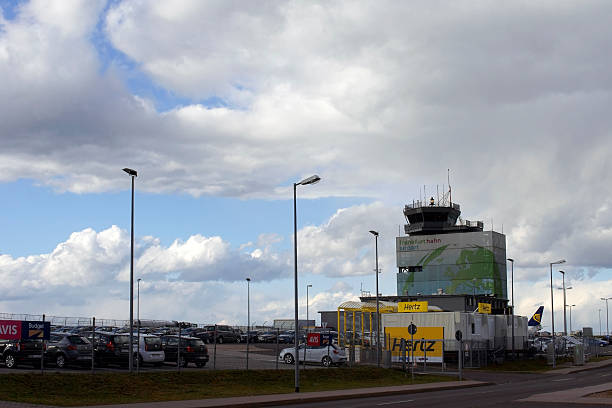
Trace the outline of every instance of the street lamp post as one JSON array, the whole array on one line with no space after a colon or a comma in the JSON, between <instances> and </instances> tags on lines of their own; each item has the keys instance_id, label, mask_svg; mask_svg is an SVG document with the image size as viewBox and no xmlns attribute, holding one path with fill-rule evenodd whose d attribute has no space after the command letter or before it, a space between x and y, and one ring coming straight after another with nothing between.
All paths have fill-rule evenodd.
<instances>
[{"instance_id":1,"label":"street lamp post","mask_svg":"<svg viewBox=\"0 0 612 408\"><path fill-rule=\"evenodd\" d=\"M566 309L567 305L566 298L565 276L565 271L559 270L559 271L562 275L563 282L562 285L563 290L564 318L564 335L567 336L567 328ZM571 330L570 328L570 332L571 334Z\"/></svg>"},{"instance_id":2,"label":"street lamp post","mask_svg":"<svg viewBox=\"0 0 612 408\"><path fill-rule=\"evenodd\" d=\"M376 286L376 355L377 367L380 367L380 324L379 301L379 295L378 276L379 272L378 261L378 240L379 232L372 230L368 231L375 236L375 264Z\"/></svg>"},{"instance_id":3,"label":"street lamp post","mask_svg":"<svg viewBox=\"0 0 612 408\"><path fill-rule=\"evenodd\" d=\"M514 305L515 307L514 299L513 278L513 273L514 259L512 258L507 258L507 260L511 262L511 283L512 299L511 297L512 305L512 312L511 316L512 322L512 354L514 359L516 359L515 348L514 318Z\"/></svg>"},{"instance_id":4,"label":"street lamp post","mask_svg":"<svg viewBox=\"0 0 612 408\"><path fill-rule=\"evenodd\" d=\"M570 325L569 324L570 329L570 336L572 332L572 308L576 306L575 304L571 305L566 305L570 310L570 321L569 319Z\"/></svg>"},{"instance_id":5,"label":"street lamp post","mask_svg":"<svg viewBox=\"0 0 612 408\"><path fill-rule=\"evenodd\" d=\"M134 275L133 271L134 249L134 189L135 177L137 177L137 171L129 168L124 168L123 171L130 175L131 179L131 185L132 189L131 198L131 242L130 265L130 337L130 347L133 347L133 291ZM133 352L129 352L129 372L132 373L133 371Z\"/></svg>"},{"instance_id":6,"label":"street lamp post","mask_svg":"<svg viewBox=\"0 0 612 408\"><path fill-rule=\"evenodd\" d=\"M137 350L138 350L137 355L137 372L139 372L140 364L139 351L141 350L139 349L140 343L140 332L141 324L139 314L139 304L140 306L139 298L140 300L139 291L139 287L141 279L142 278L138 278L137 281L137 345L138 343Z\"/></svg>"},{"instance_id":7,"label":"street lamp post","mask_svg":"<svg viewBox=\"0 0 612 408\"><path fill-rule=\"evenodd\" d=\"M600 336L602 336L602 332L601 317L601 309L598 309L599 321L599 330L600 328L599 332Z\"/></svg>"},{"instance_id":8,"label":"street lamp post","mask_svg":"<svg viewBox=\"0 0 612 408\"><path fill-rule=\"evenodd\" d=\"M250 334L250 283L251 279L250 278L246 278L247 284L247 322L246 345L246 368L248 371L249 367L249 350L250 338L249 340Z\"/></svg>"},{"instance_id":9,"label":"street lamp post","mask_svg":"<svg viewBox=\"0 0 612 408\"><path fill-rule=\"evenodd\" d=\"M550 264L550 280L551 302L551 312L552 334L552 367L555 368L556 366L555 334L554 325L554 311L553 288L553 281L552 266L556 264L561 264L567 261L563 259L558 261L552 262Z\"/></svg>"},{"instance_id":10,"label":"street lamp post","mask_svg":"<svg viewBox=\"0 0 612 408\"><path fill-rule=\"evenodd\" d=\"M608 304L608 300L612 299L612 297L607 297L609 298L600 298L600 300L602 300L606 302L606 332L607 336L610 336L609 323L609 313Z\"/></svg>"},{"instance_id":11,"label":"street lamp post","mask_svg":"<svg viewBox=\"0 0 612 408\"><path fill-rule=\"evenodd\" d=\"M295 366L295 393L299 392L299 358L298 351L299 345L298 336L299 332L298 319L298 270L297 247L297 202L296 191L298 185L308 185L317 183L321 180L318 175L314 175L293 184L294 212L294 323L295 327L294 338L295 354L294 352L295 360L294 362Z\"/></svg>"}]
</instances>

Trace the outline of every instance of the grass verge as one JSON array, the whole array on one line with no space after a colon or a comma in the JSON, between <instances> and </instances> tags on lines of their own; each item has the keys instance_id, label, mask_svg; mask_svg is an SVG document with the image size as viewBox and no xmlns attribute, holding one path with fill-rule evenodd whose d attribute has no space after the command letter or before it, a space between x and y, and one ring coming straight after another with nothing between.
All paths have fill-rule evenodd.
<instances>
[{"instance_id":1,"label":"grass verge","mask_svg":"<svg viewBox=\"0 0 612 408\"><path fill-rule=\"evenodd\" d=\"M507 360L500 364L492 364L481 368L481 370L488 371L520 371L539 372L551 370L553 369L552 365L549 365L546 358L533 358L535 359L513 360ZM562 358L558 358L556 362L556 368L561 368L564 364L568 364L572 362L572 359Z\"/></svg>"},{"instance_id":2,"label":"grass verge","mask_svg":"<svg viewBox=\"0 0 612 408\"><path fill-rule=\"evenodd\" d=\"M289 393L294 392L294 372L290 370L224 370L222 371L206 371L164 372L134 374L122 373L70 374L66 373L24 374L12 374L0 375L0 400L66 406L162 401ZM411 384L411 378L399 370L370 367L357 367L353 368L323 369L309 369L300 372L300 390L304 392ZM418 376L413 383L425 383L441 381L451 381L456 378L439 376Z\"/></svg>"}]
</instances>

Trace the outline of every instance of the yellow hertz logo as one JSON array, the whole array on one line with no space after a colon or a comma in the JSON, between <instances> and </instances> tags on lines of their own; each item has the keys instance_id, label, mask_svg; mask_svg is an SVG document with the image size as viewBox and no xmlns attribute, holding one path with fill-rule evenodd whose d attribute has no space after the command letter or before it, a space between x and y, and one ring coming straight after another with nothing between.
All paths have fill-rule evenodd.
<instances>
[{"instance_id":1,"label":"yellow hertz logo","mask_svg":"<svg viewBox=\"0 0 612 408\"><path fill-rule=\"evenodd\" d=\"M537 314L537 313L533 315L533 319L538 323L541 323L541 314Z\"/></svg>"}]
</instances>

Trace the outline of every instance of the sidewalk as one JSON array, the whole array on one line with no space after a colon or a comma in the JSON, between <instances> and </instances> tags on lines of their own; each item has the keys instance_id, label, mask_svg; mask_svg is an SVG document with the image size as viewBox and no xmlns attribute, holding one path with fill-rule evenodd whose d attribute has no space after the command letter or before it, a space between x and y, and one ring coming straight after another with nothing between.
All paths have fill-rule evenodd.
<instances>
[{"instance_id":1,"label":"sidewalk","mask_svg":"<svg viewBox=\"0 0 612 408\"><path fill-rule=\"evenodd\" d=\"M586 404L603 405L612 405L612 398L591 398L586 396L591 394L606 391L612 389L612 382L611 382L588 387L576 388L560 391L533 395L527 398L519 400L517 401L524 402L553 403L561 403L563 406L572 403Z\"/></svg>"},{"instance_id":2,"label":"sidewalk","mask_svg":"<svg viewBox=\"0 0 612 408\"><path fill-rule=\"evenodd\" d=\"M612 366L612 359L603 360L598 362L588 362L581 366L576 366L560 368L543 372L543 374L561 374L561 375L574 373L604 367L608 366Z\"/></svg>"},{"instance_id":3,"label":"sidewalk","mask_svg":"<svg viewBox=\"0 0 612 408\"><path fill-rule=\"evenodd\" d=\"M90 406L88 408L190 408L229 407L257 407L275 405L338 400L386 395L427 392L483 386L491 383L476 381L454 381L450 382L381 387L315 392L294 393L252 396L195 400L138 403L130 404Z\"/></svg>"}]
</instances>

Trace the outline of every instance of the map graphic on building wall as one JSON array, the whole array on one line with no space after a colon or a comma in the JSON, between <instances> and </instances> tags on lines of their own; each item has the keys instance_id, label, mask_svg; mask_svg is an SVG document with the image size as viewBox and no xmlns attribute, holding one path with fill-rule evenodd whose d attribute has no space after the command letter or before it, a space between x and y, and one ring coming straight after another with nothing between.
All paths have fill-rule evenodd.
<instances>
[{"instance_id":1,"label":"map graphic on building wall","mask_svg":"<svg viewBox=\"0 0 612 408\"><path fill-rule=\"evenodd\" d=\"M505 235L492 231L473 232L396 237L396 257L399 270L397 277L397 295L430 295L441 291L445 294L490 294L507 299Z\"/></svg>"}]
</instances>

